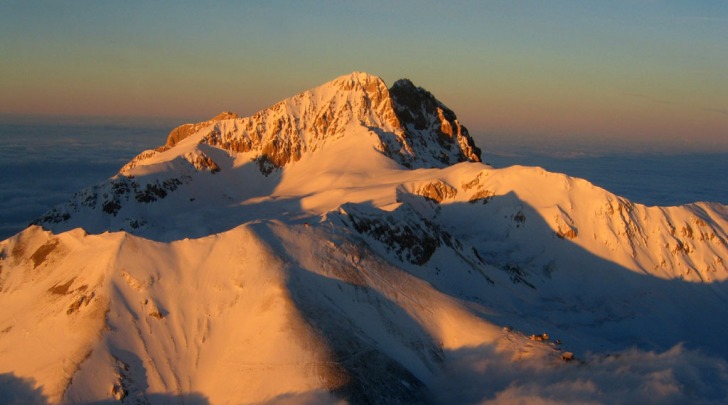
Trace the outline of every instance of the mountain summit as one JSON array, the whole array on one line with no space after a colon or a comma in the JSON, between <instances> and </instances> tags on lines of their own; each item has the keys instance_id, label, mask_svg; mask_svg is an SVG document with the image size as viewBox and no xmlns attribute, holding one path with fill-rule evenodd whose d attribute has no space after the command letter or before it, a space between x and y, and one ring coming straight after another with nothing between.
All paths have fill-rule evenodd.
<instances>
[{"instance_id":1,"label":"mountain summit","mask_svg":"<svg viewBox=\"0 0 728 405\"><path fill-rule=\"evenodd\" d=\"M106 182L80 192L67 203L53 209L34 222L57 231L81 227L93 233L119 229L145 236L145 229L156 232L169 227L170 206L156 203L179 191L206 190L201 197L195 191L186 198L190 201L206 201L206 205L196 204L183 208L187 219L176 224L170 235L200 236L234 226L228 221L216 225L199 227L194 219L209 224L209 219L203 218L212 206L222 205L221 210L230 211L230 201L242 201L272 191L281 179L304 171L308 173L307 183L314 184L313 173L353 172L373 175L380 170L442 168L461 162L480 162L480 150L454 113L427 91L405 79L397 81L389 90L381 78L366 73L354 72L279 102L244 119L231 112L224 112L210 120L193 124L185 124L171 131L164 146L143 152L122 167L118 175ZM204 172L218 175L214 180L199 174ZM285 177L283 169L292 165L296 166ZM211 195L225 196L215 201L209 200ZM233 184L242 186L225 192ZM251 172L255 167L263 177ZM195 215L198 206L203 212Z\"/></svg>"},{"instance_id":2,"label":"mountain summit","mask_svg":"<svg viewBox=\"0 0 728 405\"><path fill-rule=\"evenodd\" d=\"M476 147L466 128L460 125L455 114L426 91L413 85L409 80L400 80L389 91L381 78L360 72L354 72L280 102L247 118L242 118L226 113L206 122L179 127L170 134L167 145L173 146L185 137L204 130L202 142L235 152L252 152L258 160L264 173L301 159L303 154L311 153L344 136L357 136L355 128L373 132L378 138L374 148L408 168L441 167L464 161L480 161L480 150Z\"/></svg>"},{"instance_id":3,"label":"mountain summit","mask_svg":"<svg viewBox=\"0 0 728 405\"><path fill-rule=\"evenodd\" d=\"M379 77L355 72L299 94L244 119L227 112L202 123L184 125L172 131L163 147L141 153L110 179L80 191L20 233L0 243L0 401L73 404L264 403L722 403L728 402L728 229L728 206L705 202L676 207L649 207L634 203L582 180L532 167L493 168L480 162L480 151L454 113L425 90L403 79L388 89Z\"/></svg>"}]
</instances>

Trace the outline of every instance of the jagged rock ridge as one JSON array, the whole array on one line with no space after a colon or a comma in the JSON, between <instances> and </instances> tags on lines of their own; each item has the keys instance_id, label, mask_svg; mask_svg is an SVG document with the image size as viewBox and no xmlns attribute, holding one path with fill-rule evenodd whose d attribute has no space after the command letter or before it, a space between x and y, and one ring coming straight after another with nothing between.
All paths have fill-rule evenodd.
<instances>
[{"instance_id":1,"label":"jagged rock ridge","mask_svg":"<svg viewBox=\"0 0 728 405\"><path fill-rule=\"evenodd\" d=\"M442 167L464 161L480 161L480 152L465 128L457 120L456 115L424 89L416 87L408 80L400 80L389 90L380 78L364 73L356 72L280 102L247 118L240 118L229 112L199 124L186 124L172 131L166 145L172 146L199 131L205 131L203 142L235 152L253 152L260 163L261 170L267 173L274 169L299 160L304 153L315 151L325 143L344 136L350 129L350 125L365 126L380 137L379 150L406 167L414 168L429 167Z\"/></svg>"},{"instance_id":2,"label":"jagged rock ridge","mask_svg":"<svg viewBox=\"0 0 728 405\"><path fill-rule=\"evenodd\" d=\"M226 111L209 120L194 124L184 124L173 129L168 136L165 145L161 148L170 148L176 145L177 143L204 128L218 121L239 118L237 114L232 112Z\"/></svg>"},{"instance_id":3,"label":"jagged rock ridge","mask_svg":"<svg viewBox=\"0 0 728 405\"><path fill-rule=\"evenodd\" d=\"M426 90L416 86L409 79L400 79L389 89L397 116L404 127L409 139L416 144L415 148L422 154L432 154L445 165L449 165L464 161L481 162L481 150L476 145L465 127L460 124L454 112L448 108Z\"/></svg>"},{"instance_id":4,"label":"jagged rock ridge","mask_svg":"<svg viewBox=\"0 0 728 405\"><path fill-rule=\"evenodd\" d=\"M285 166L298 161L305 155L314 156L322 149L347 140L352 142L340 159L357 154L356 150L373 149L406 168L441 168L460 162L480 162L480 151L465 127L459 123L455 114L426 90L415 86L408 80L399 80L389 90L381 78L363 72L354 72L284 100L243 119L233 112L224 112L209 120L195 124L185 124L171 131L164 146L143 152L122 167L118 175L108 181L79 192L67 203L50 210L32 223L53 228L65 224L70 228L79 224L75 219L89 208L96 211L93 215L100 217L90 231L95 232L108 229L138 232L141 226L154 227L154 221L144 215L145 207L123 209L127 204L150 203L163 199L180 185L192 183L196 173L218 173L223 171L223 161L236 156L244 156L243 160L252 161L265 177ZM174 165L175 171L160 167L153 176L146 172L158 162ZM227 151L230 156L210 156L221 150Z\"/></svg>"}]
</instances>

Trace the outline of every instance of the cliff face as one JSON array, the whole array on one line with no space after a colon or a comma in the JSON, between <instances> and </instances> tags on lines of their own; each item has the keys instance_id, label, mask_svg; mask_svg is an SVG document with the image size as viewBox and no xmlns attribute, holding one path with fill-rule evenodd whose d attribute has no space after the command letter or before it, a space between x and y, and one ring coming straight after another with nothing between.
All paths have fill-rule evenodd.
<instances>
[{"instance_id":1,"label":"cliff face","mask_svg":"<svg viewBox=\"0 0 728 405\"><path fill-rule=\"evenodd\" d=\"M174 146L182 140L196 133L200 130L218 121L239 118L238 114L231 112L224 112L209 120L198 123L187 123L173 129L168 136L165 145L160 148L166 149Z\"/></svg>"},{"instance_id":2,"label":"cliff face","mask_svg":"<svg viewBox=\"0 0 728 405\"><path fill-rule=\"evenodd\" d=\"M237 153L253 152L262 172L266 174L289 163L297 161L305 154L315 151L350 132L352 126L363 127L376 134L379 140L374 148L407 168L442 167L464 161L480 162L480 152L465 128L457 120L455 114L424 89L415 86L408 80L400 80L389 90L381 78L364 73L355 72L280 102L249 117L240 118L233 113L224 113L208 121L180 126L170 133L165 148L173 147L182 140L198 133L203 132L202 142Z\"/></svg>"},{"instance_id":3,"label":"cliff face","mask_svg":"<svg viewBox=\"0 0 728 405\"><path fill-rule=\"evenodd\" d=\"M418 150L418 155L433 155L445 165L449 165L464 161L481 162L481 150L475 144L467 129L459 123L455 113L435 98L431 93L424 89L416 86L409 79L403 79L394 83L390 90L397 117L403 124L407 137L415 143Z\"/></svg>"}]
</instances>

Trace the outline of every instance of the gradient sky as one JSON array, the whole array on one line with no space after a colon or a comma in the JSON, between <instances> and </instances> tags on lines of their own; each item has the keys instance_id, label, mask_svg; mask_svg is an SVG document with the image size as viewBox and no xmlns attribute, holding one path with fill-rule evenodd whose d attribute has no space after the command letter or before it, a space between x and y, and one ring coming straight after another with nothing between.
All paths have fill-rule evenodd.
<instances>
[{"instance_id":1,"label":"gradient sky","mask_svg":"<svg viewBox=\"0 0 728 405\"><path fill-rule=\"evenodd\" d=\"M587 140L611 143L629 142L728 151L728 1L679 0L551 1L244 1L228 2L178 1L5 1L0 4L0 115L140 116L179 117L183 122L207 119L226 109L248 115L296 93L357 69L378 75L389 84L405 76L429 90L455 111L471 133Z\"/></svg>"}]
</instances>

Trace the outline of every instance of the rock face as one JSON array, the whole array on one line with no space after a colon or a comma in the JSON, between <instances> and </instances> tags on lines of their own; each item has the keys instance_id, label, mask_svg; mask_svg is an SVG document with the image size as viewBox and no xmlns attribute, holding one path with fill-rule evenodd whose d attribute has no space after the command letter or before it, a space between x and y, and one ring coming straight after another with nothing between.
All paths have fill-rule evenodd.
<instances>
[{"instance_id":1,"label":"rock face","mask_svg":"<svg viewBox=\"0 0 728 405\"><path fill-rule=\"evenodd\" d=\"M262 172L266 174L289 163L298 161L304 154L314 152L325 144L344 136L354 126L362 126L377 134L380 140L378 150L407 168L442 167L464 161L480 162L480 150L475 145L466 128L460 125L454 113L427 91L414 85L408 80L400 80L389 90L381 78L364 73L355 72L280 102L249 117L239 119L236 114L227 112L205 122L180 126L171 132L165 146L172 147L182 140L201 131L205 133L202 142L238 153L253 152Z\"/></svg>"},{"instance_id":2,"label":"rock face","mask_svg":"<svg viewBox=\"0 0 728 405\"><path fill-rule=\"evenodd\" d=\"M196 133L200 130L218 121L240 118L237 114L232 112L224 112L209 120L198 123L192 123L184 124L172 130L168 136L165 145L161 148L171 148L184 139Z\"/></svg>"},{"instance_id":3,"label":"rock face","mask_svg":"<svg viewBox=\"0 0 728 405\"><path fill-rule=\"evenodd\" d=\"M432 201L439 203L446 199L451 199L457 195L457 189L440 180L427 184L421 187L417 190L417 194L418 194Z\"/></svg>"},{"instance_id":4,"label":"rock face","mask_svg":"<svg viewBox=\"0 0 728 405\"><path fill-rule=\"evenodd\" d=\"M459 162L480 162L480 151L465 127L458 122L456 115L429 92L404 79L397 81L389 90L381 78L363 72L354 72L279 102L248 117L242 118L231 112L224 112L205 122L181 125L170 132L165 145L141 153L121 168L118 175L108 181L77 193L68 203L52 209L32 223L53 228L59 224L74 225L73 219L89 208L96 209L98 201L103 209L95 214L103 216L94 222L102 229L136 231L150 221L139 214L139 209L129 209L129 215L115 220L102 217L107 214L115 217L131 201L147 203L162 199L180 185L190 183L196 173L217 173L223 170L220 159L242 156L253 163L260 173L266 176L307 156L314 158L323 149L341 142L352 142L358 150L372 149L405 168L443 168ZM170 162L177 170L163 170L159 176L144 176L146 180L134 178L159 161L167 161L166 156L175 156ZM220 150L228 151L227 157L209 155ZM343 155L339 159L344 162L351 157ZM432 190L435 194L452 190ZM188 140L192 145L183 146ZM446 197L435 195L435 199Z\"/></svg>"},{"instance_id":5,"label":"rock face","mask_svg":"<svg viewBox=\"0 0 728 405\"><path fill-rule=\"evenodd\" d=\"M465 127L460 124L454 112L439 101L428 91L414 85L409 79L400 79L390 89L397 116L402 123L408 138L413 140L413 146L417 151L417 155L433 155L445 165L449 165L464 161L481 162L481 151L476 145Z\"/></svg>"}]
</instances>

